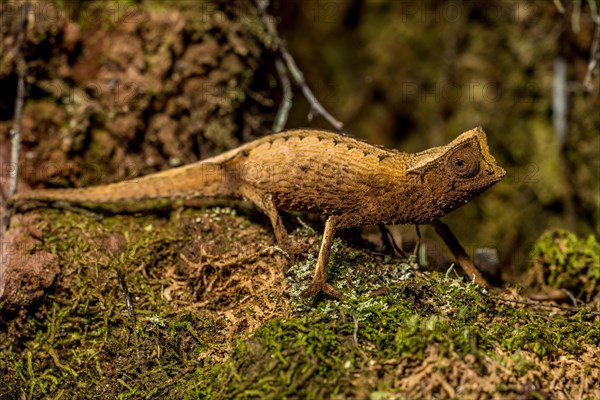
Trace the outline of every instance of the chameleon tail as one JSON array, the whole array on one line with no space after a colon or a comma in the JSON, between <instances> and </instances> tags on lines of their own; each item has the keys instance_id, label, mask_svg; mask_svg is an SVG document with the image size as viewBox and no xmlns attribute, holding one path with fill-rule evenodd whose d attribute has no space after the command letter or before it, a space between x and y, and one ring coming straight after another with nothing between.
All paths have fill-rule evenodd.
<instances>
[{"instance_id":1,"label":"chameleon tail","mask_svg":"<svg viewBox=\"0 0 600 400\"><path fill-rule=\"evenodd\" d=\"M204 161L121 182L85 188L65 189L48 189L36 190L16 194L10 202L16 203L29 200L52 201L62 201L72 203L113 203L126 201L147 200L166 198L177 198L210 197L231 196L233 191L230 180L225 177L226 173L220 163Z\"/></svg>"}]
</instances>

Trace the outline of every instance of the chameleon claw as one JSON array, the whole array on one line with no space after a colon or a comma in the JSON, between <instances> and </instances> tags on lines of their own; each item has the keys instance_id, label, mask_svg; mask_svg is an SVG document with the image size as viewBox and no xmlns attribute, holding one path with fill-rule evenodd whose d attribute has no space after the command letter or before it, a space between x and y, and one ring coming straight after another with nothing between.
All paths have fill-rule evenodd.
<instances>
[{"instance_id":1,"label":"chameleon claw","mask_svg":"<svg viewBox=\"0 0 600 400\"><path fill-rule=\"evenodd\" d=\"M323 286L322 291L328 296L336 300L340 299L341 297L341 293L334 289L333 286L328 283L324 282L326 283Z\"/></svg>"},{"instance_id":2,"label":"chameleon claw","mask_svg":"<svg viewBox=\"0 0 600 400\"><path fill-rule=\"evenodd\" d=\"M303 296L306 297L313 297L322 292L327 296L337 300L341 298L341 294L336 290L330 284L325 281L319 281L313 280L310 286L304 291Z\"/></svg>"}]
</instances>

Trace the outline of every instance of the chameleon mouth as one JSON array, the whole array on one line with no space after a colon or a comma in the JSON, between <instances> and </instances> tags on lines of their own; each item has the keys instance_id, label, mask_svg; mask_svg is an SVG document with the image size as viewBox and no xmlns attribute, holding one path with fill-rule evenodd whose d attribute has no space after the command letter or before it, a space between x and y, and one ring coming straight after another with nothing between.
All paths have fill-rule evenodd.
<instances>
[{"instance_id":1,"label":"chameleon mouth","mask_svg":"<svg viewBox=\"0 0 600 400\"><path fill-rule=\"evenodd\" d=\"M463 190L468 191L476 192L477 194L482 193L495 184L502 180L506 175L506 171L502 168L496 165L492 165L485 169L481 175L479 182Z\"/></svg>"},{"instance_id":2,"label":"chameleon mouth","mask_svg":"<svg viewBox=\"0 0 600 400\"><path fill-rule=\"evenodd\" d=\"M493 166L490 170L486 171L488 174L488 176L492 177L493 183L497 183L498 182L504 178L506 174L506 171L502 168L498 166Z\"/></svg>"}]
</instances>

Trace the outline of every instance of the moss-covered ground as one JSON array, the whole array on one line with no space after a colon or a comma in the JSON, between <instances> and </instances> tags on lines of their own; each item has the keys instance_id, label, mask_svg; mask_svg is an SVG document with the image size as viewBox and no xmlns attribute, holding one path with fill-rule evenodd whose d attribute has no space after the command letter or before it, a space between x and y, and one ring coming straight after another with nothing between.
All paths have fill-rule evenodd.
<instances>
[{"instance_id":1,"label":"moss-covered ground","mask_svg":"<svg viewBox=\"0 0 600 400\"><path fill-rule=\"evenodd\" d=\"M60 268L52 285L34 304L10 313L4 307L0 324L0 399L119 398L127 399L158 398L356 398L360 399L443 398L600 398L600 317L595 309L522 304L518 288L488 292L462 279L452 269L444 273L420 271L414 262L375 254L337 239L330 264L329 279L343 295L341 300L301 297L315 265L319 235L305 226L295 230L292 238L302 246L304 256L292 262L284 278L287 259L275 246L267 224L229 208L205 208L104 216L53 209L41 210L36 230L40 245L22 250L30 257L43 250L53 253ZM135 333L119 275L121 270L135 309Z\"/></svg>"}]
</instances>

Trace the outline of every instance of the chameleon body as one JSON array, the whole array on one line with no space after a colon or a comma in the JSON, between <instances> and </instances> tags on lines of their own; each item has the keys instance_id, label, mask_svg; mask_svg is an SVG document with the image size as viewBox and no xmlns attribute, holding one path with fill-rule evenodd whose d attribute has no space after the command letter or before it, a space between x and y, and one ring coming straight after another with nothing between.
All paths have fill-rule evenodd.
<instances>
[{"instance_id":1,"label":"chameleon body","mask_svg":"<svg viewBox=\"0 0 600 400\"><path fill-rule=\"evenodd\" d=\"M326 281L326 268L333 239L337 229L374 224L427 224L466 203L502 179L506 173L489 153L485 132L479 127L462 134L447 145L433 148L417 153L405 153L376 146L354 138L328 131L305 129L289 130L261 138L219 155L199 162L127 181L80 189L43 189L18 194L12 199L15 204L29 200L58 201L77 203L102 203L164 198L222 197L241 198L251 202L269 216L277 240L281 247L289 251L293 249L279 214L279 209L320 214L327 217L316 269L308 295L322 291L337 298L337 292Z\"/></svg>"}]
</instances>

